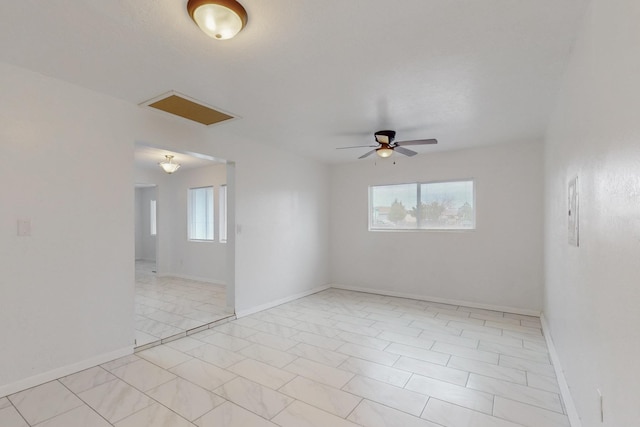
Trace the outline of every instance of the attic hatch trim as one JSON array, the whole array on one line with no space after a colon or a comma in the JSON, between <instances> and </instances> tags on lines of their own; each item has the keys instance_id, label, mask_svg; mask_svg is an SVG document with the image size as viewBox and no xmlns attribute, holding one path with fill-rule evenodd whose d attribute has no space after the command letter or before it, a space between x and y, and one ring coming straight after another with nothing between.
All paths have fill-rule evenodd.
<instances>
[{"instance_id":1,"label":"attic hatch trim","mask_svg":"<svg viewBox=\"0 0 640 427\"><path fill-rule=\"evenodd\" d=\"M208 127L230 122L239 119L240 117L222 109L212 106L193 98L173 90L172 90L144 102L139 105L167 116L177 117L191 122L195 122Z\"/></svg>"}]
</instances>

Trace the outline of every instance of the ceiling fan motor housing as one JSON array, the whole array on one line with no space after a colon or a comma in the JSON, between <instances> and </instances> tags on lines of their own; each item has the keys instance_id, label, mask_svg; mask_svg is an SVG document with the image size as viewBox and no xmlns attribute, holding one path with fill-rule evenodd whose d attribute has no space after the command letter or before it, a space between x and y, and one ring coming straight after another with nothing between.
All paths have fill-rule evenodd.
<instances>
[{"instance_id":1,"label":"ceiling fan motor housing","mask_svg":"<svg viewBox=\"0 0 640 427\"><path fill-rule=\"evenodd\" d=\"M383 144L390 144L394 141L396 132L392 130L383 130L375 132L375 138L378 143Z\"/></svg>"}]
</instances>

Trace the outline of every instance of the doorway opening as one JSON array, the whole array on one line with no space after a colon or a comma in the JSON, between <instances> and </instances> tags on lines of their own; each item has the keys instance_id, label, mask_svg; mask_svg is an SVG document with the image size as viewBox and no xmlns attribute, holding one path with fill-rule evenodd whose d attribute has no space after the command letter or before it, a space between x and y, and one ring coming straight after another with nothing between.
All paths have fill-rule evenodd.
<instances>
[{"instance_id":1,"label":"doorway opening","mask_svg":"<svg viewBox=\"0 0 640 427\"><path fill-rule=\"evenodd\" d=\"M235 234L228 232L234 224L234 163L203 154L171 151L139 143L135 144L135 252L136 256L135 289L135 346L138 351L200 331L214 325L234 318ZM178 171L168 174L157 165L168 155L173 156L173 161L181 165Z\"/></svg>"}]
</instances>

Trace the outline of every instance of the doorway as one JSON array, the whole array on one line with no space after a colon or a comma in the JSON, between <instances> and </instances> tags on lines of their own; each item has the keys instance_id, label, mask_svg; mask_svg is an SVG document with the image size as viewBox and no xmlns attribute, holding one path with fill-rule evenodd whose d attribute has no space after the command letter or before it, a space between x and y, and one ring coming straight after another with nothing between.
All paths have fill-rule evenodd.
<instances>
[{"instance_id":1,"label":"doorway","mask_svg":"<svg viewBox=\"0 0 640 427\"><path fill-rule=\"evenodd\" d=\"M157 216L156 211L157 189L155 184L136 183L134 187L135 189L135 251L136 273L151 274L156 274L156 244L157 224L156 220Z\"/></svg>"},{"instance_id":2,"label":"doorway","mask_svg":"<svg viewBox=\"0 0 640 427\"><path fill-rule=\"evenodd\" d=\"M233 233L226 232L233 223L233 177L233 167L229 167L225 161L201 154L175 152L136 143L135 150L136 211L135 226L136 263L135 282L135 327L136 351L197 332L234 316L233 307L235 256ZM182 165L175 173L167 174L158 165L167 155L174 156L173 161Z\"/></svg>"}]
</instances>

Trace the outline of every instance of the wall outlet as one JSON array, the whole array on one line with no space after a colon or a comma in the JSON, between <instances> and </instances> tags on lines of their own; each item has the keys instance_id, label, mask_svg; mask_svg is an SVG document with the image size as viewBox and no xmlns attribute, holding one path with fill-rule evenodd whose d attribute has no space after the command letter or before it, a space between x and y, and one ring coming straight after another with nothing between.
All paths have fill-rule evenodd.
<instances>
[{"instance_id":1,"label":"wall outlet","mask_svg":"<svg viewBox=\"0 0 640 427\"><path fill-rule=\"evenodd\" d=\"M603 397L602 393L600 389L597 389L598 398L600 415L600 420L602 424L604 421L604 412L603 401Z\"/></svg>"}]
</instances>

